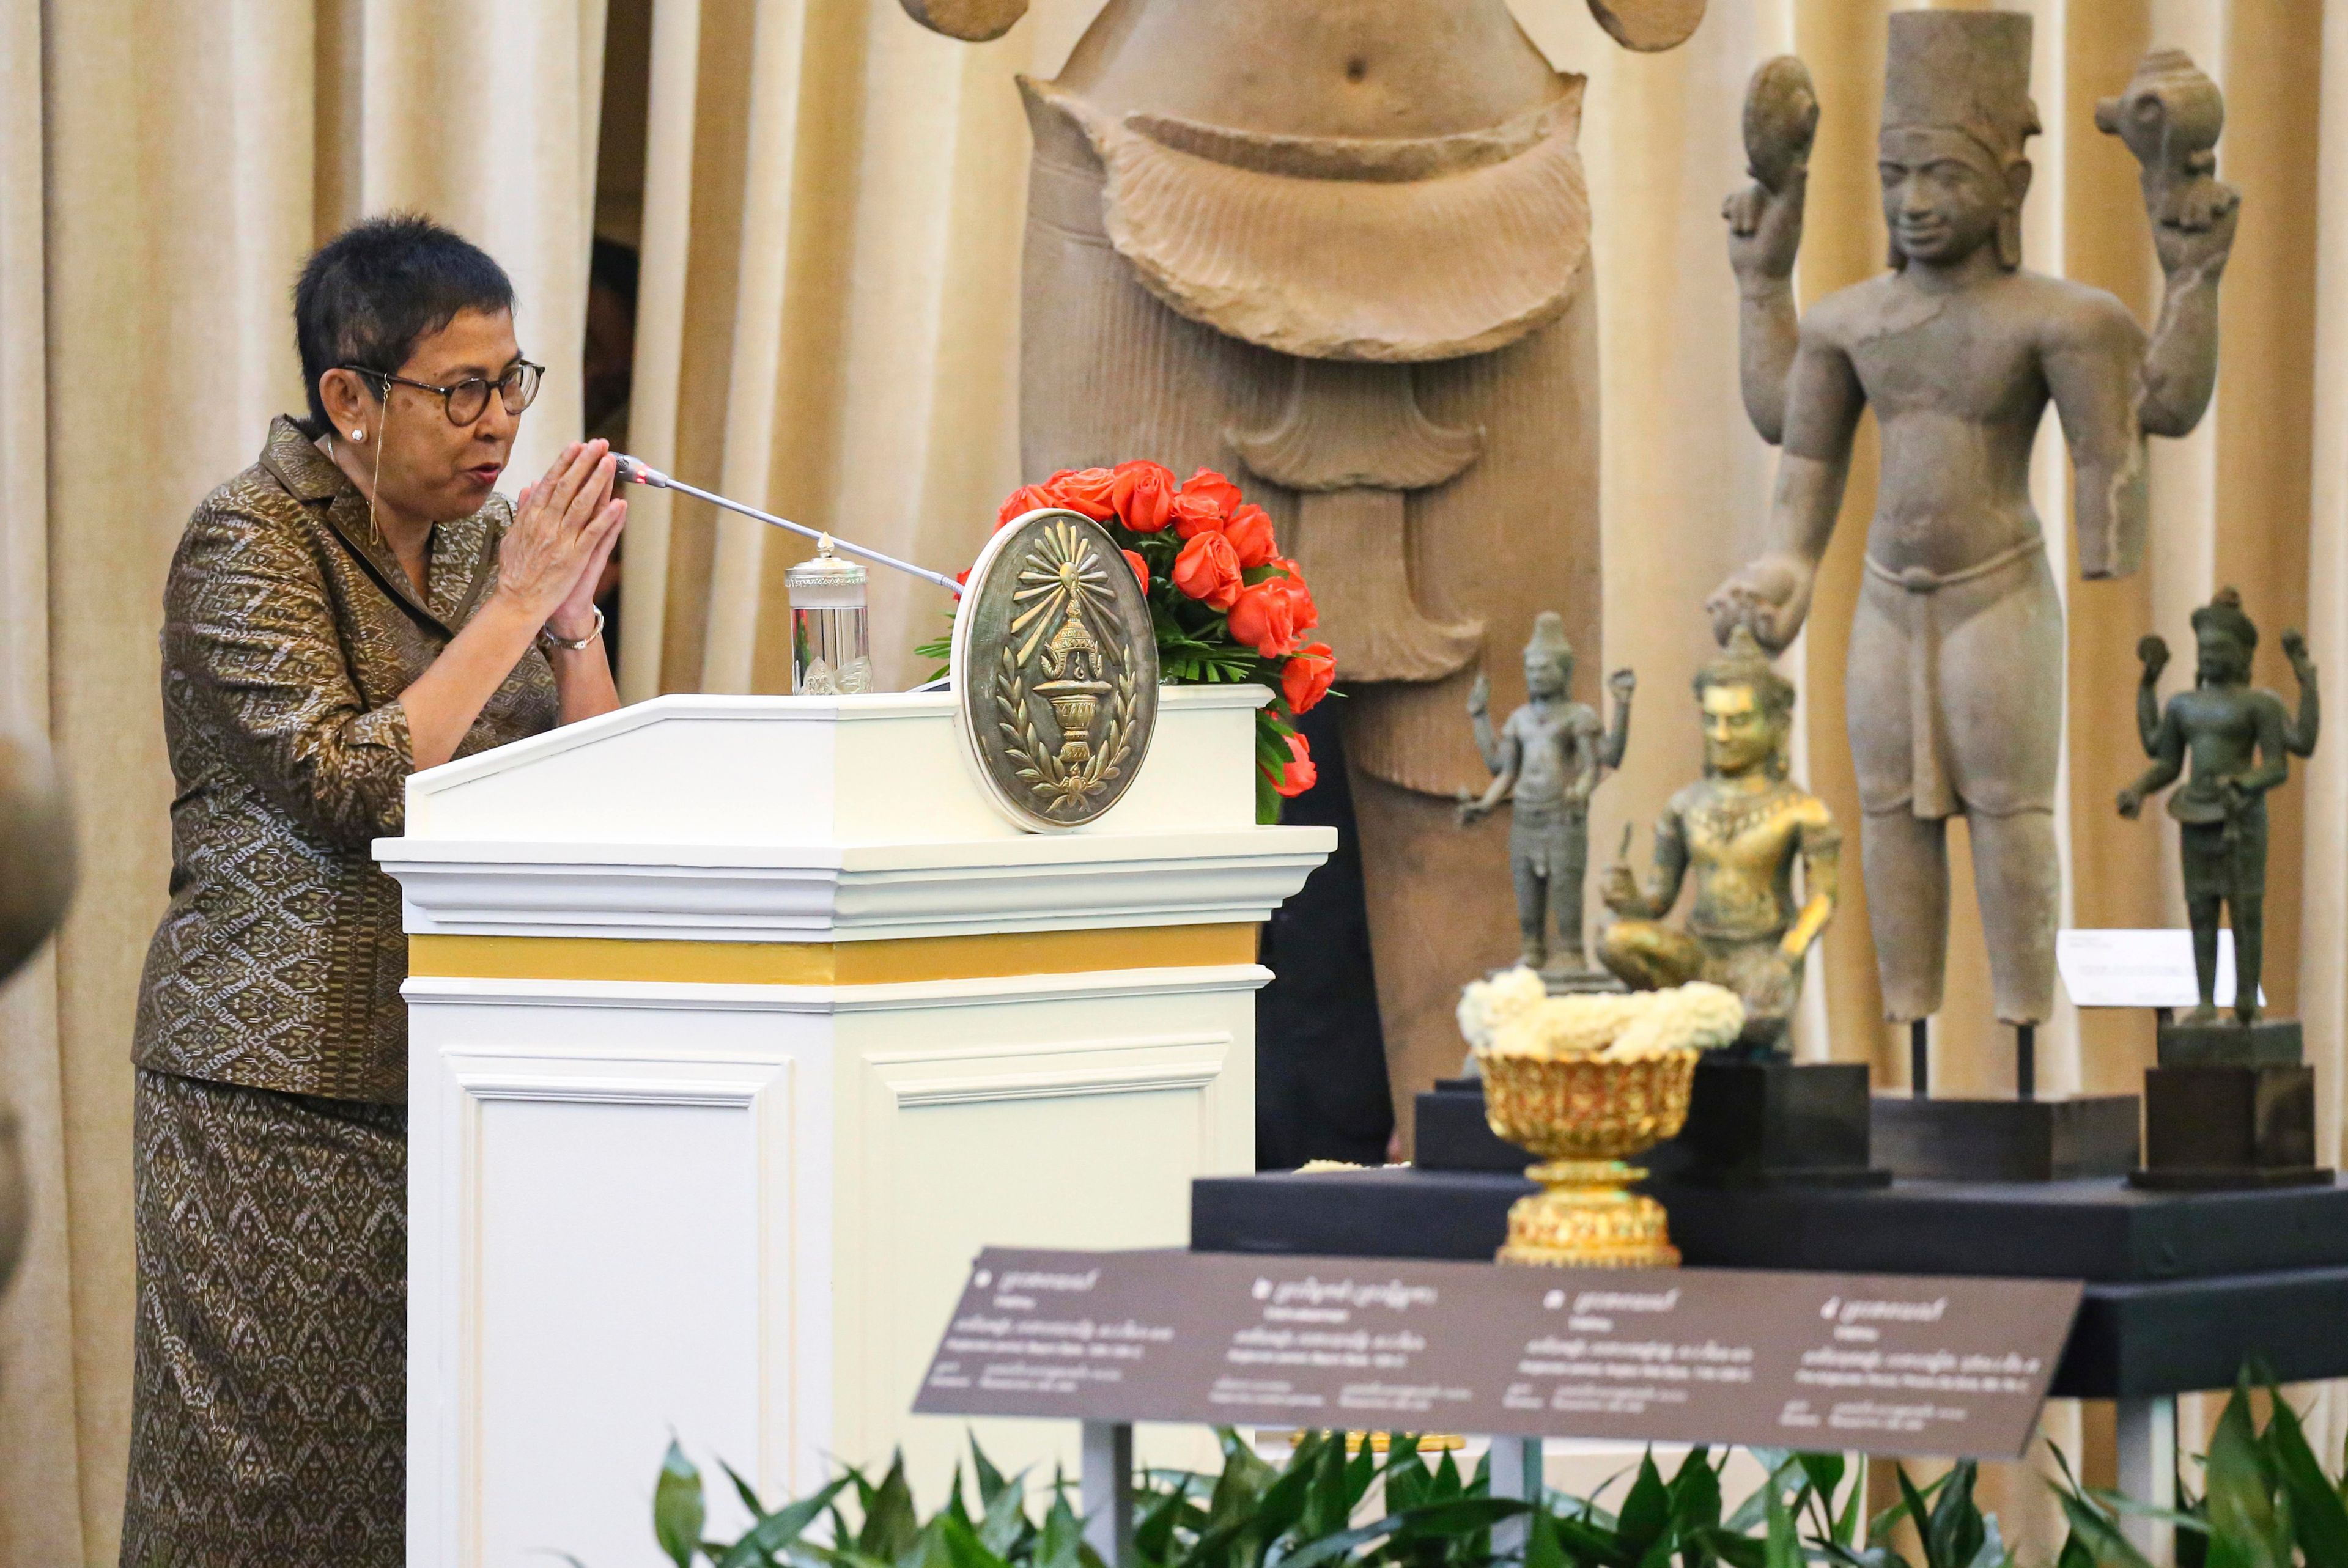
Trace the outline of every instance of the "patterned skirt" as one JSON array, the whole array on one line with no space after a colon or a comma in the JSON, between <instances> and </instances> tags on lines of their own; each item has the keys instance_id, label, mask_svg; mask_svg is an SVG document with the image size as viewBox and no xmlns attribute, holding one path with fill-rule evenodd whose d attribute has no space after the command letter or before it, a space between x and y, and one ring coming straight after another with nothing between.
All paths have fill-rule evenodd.
<instances>
[{"instance_id":1,"label":"patterned skirt","mask_svg":"<svg viewBox=\"0 0 2348 1568\"><path fill-rule=\"evenodd\" d=\"M133 1419L121 1568L401 1568L404 1559L406 1108L293 1095L139 1070L135 1114L137 1290Z\"/></svg>"}]
</instances>

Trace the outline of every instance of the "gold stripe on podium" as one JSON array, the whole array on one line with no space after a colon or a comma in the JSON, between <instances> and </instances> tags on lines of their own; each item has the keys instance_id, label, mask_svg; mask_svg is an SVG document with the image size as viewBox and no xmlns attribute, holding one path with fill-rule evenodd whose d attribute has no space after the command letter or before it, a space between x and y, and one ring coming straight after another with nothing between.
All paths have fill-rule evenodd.
<instances>
[{"instance_id":1,"label":"gold stripe on podium","mask_svg":"<svg viewBox=\"0 0 2348 1568\"><path fill-rule=\"evenodd\" d=\"M1127 928L996 933L840 942L755 942L557 937L419 935L409 938L409 973L419 978L850 986L1147 968L1251 964L1256 960L1257 929L1251 922Z\"/></svg>"}]
</instances>

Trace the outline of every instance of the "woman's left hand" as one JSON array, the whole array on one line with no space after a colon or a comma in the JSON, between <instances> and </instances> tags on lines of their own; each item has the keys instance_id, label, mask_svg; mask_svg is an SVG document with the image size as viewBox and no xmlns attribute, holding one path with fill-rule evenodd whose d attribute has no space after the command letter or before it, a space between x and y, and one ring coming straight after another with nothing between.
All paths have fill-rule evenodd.
<instances>
[{"instance_id":1,"label":"woman's left hand","mask_svg":"<svg viewBox=\"0 0 2348 1568\"><path fill-rule=\"evenodd\" d=\"M624 528L625 498L613 502L621 510L620 521L588 557L574 586L545 622L547 631L553 637L569 642L586 638L594 628L594 600L606 566ZM529 500L530 487L526 486L517 502L517 510Z\"/></svg>"}]
</instances>

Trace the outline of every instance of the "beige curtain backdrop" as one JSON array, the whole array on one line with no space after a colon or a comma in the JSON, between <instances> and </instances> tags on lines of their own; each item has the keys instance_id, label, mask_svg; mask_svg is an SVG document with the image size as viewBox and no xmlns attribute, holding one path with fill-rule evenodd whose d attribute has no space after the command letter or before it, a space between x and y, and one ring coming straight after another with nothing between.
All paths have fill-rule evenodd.
<instances>
[{"instance_id":1,"label":"beige curtain backdrop","mask_svg":"<svg viewBox=\"0 0 2348 1568\"><path fill-rule=\"evenodd\" d=\"M631 445L681 476L951 570L973 554L1016 470L1018 261L1028 141L1012 74L1055 72L1099 0L1049 0L998 43L971 47L922 32L889 0L611 0L609 73L603 0L0 0L0 723L49 733L74 781L86 885L57 948L0 999L0 1084L26 1117L40 1204L32 1255L0 1314L0 1566L111 1562L127 1431L130 1292L128 1044L138 965L165 891L169 784L158 723L154 642L162 568L192 501L252 457L269 414L299 405L285 292L305 249L359 213L419 205L483 241L516 274L525 348L554 369L515 466L527 475L576 426L579 334L590 214L644 252ZM2125 584L2074 582L2066 844L2071 917L2079 926L2170 924L2182 918L2169 834L2113 815L2111 795L2137 765L2129 712L2137 634L2185 635L2184 611L2220 581L2239 583L2265 630L2261 675L2288 687L2274 640L2298 622L2338 685L2348 652L2348 15L2312 0L2036 0L2041 137L2028 217L2029 264L2111 287L2148 319L2157 290L2131 162L2089 119L2150 43L2182 43L2229 92L2221 169L2247 196L2224 305L2225 367L2212 416L2190 441L2156 444L2156 538L2149 569ZM1586 130L1601 317L1608 666L1635 666L1643 695L1630 764L1600 795L1594 841L1606 844L1700 765L1685 682L1709 649L1695 604L1758 536L1775 457L1746 427L1735 389L1734 302L1716 210L1743 175L1736 119L1745 77L1760 58L1793 48L1813 67L1824 110L1800 284L1810 300L1881 266L1872 158L1886 0L1720 0L1690 46L1662 57L1623 55L1571 0L1512 0L1556 65L1591 77ZM780 570L802 552L788 539L640 492L627 542L623 692L781 690L788 679ZM2304 1016L2337 1153L2348 999L2348 741L2335 734L2278 804L2268 985L2277 1009ZM1805 681L1803 770L1847 820L1857 813L1840 705L1842 648L1873 483L1865 449L1809 635L1787 662ZM1905 1083L1905 1052L1879 1022L1861 888L1853 886L1807 1001L1803 1049L1874 1063L1879 1085ZM1962 887L1940 1079L1956 1091L2007 1091L2011 1050L1988 1019L1980 941ZM2040 1048L2049 1088L2132 1091L2151 1050L2148 1021L2121 1015L2060 1020ZM883 675L916 677L910 645L944 624L942 594L883 576L873 592ZM2047 1431L2108 1473L2109 1411L2057 1406ZM2065 462L2050 419L2038 478L2051 538L2063 536ZM2012 1525L2047 1517L2035 1486L2006 1476L1994 1488Z\"/></svg>"},{"instance_id":2,"label":"beige curtain backdrop","mask_svg":"<svg viewBox=\"0 0 2348 1568\"><path fill-rule=\"evenodd\" d=\"M170 780L160 733L156 641L164 566L194 501L253 459L271 415L303 405L287 306L294 275L309 248L358 215L412 206L451 222L496 253L516 278L521 342L553 372L526 425L517 469L534 474L579 422L579 358L602 67L602 0L0 0L0 718L51 737L73 786L85 881L53 957L13 984L0 1012L0 1081L27 1122L37 1203L33 1252L0 1313L0 1563L35 1568L112 1562L117 1550L129 1409L132 1286L128 1045L139 964L166 894Z\"/></svg>"}]
</instances>

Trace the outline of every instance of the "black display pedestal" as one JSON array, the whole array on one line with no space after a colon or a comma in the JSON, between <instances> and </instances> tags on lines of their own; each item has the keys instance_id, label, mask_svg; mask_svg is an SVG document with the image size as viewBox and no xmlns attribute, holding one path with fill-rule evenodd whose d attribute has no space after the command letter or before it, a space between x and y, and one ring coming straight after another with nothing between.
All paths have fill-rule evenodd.
<instances>
[{"instance_id":1,"label":"black display pedestal","mask_svg":"<svg viewBox=\"0 0 2348 1568\"><path fill-rule=\"evenodd\" d=\"M2138 1163L2140 1101L2135 1096L2086 1096L2066 1099L1965 1100L1876 1096L1871 1118L1875 1156L1903 1179L2031 1183L2128 1174Z\"/></svg>"},{"instance_id":2,"label":"black display pedestal","mask_svg":"<svg viewBox=\"0 0 2348 1568\"><path fill-rule=\"evenodd\" d=\"M2160 1024L2157 1037L2159 1063L2147 1072L2145 1168L2131 1173L2133 1184L2156 1191L2207 1191L2329 1184L2331 1173L2315 1164L2316 1109L2313 1070L2302 1064L2301 1026L2294 1020L2262 1020L2257 1023Z\"/></svg>"},{"instance_id":3,"label":"black display pedestal","mask_svg":"<svg viewBox=\"0 0 2348 1568\"><path fill-rule=\"evenodd\" d=\"M1779 1061L1755 1062L1707 1056L1696 1067L1688 1118L1683 1132L1636 1162L1669 1180L1716 1186L1835 1185L1859 1187L1881 1186L1892 1180L1890 1171L1870 1168L1869 1071L1863 1064L1798 1064ZM1424 1170L1520 1173L1539 1157L1496 1136L1488 1126L1480 1079L1440 1079L1433 1091L1416 1096L1415 1164Z\"/></svg>"},{"instance_id":4,"label":"black display pedestal","mask_svg":"<svg viewBox=\"0 0 2348 1568\"><path fill-rule=\"evenodd\" d=\"M1890 1170L1871 1168L1869 1071L1864 1064L1798 1063L1779 1060L1756 1061L1708 1056L1696 1067L1687 1122L1675 1141L1686 1162L1673 1171L1675 1181L1723 1187L1768 1187L1792 1185L1883 1186L1892 1179Z\"/></svg>"},{"instance_id":5,"label":"black display pedestal","mask_svg":"<svg viewBox=\"0 0 2348 1568\"><path fill-rule=\"evenodd\" d=\"M1481 1080L1473 1076L1437 1080L1434 1090L1416 1096L1414 1163L1423 1169L1520 1173L1540 1157L1500 1139L1489 1128Z\"/></svg>"},{"instance_id":6,"label":"black display pedestal","mask_svg":"<svg viewBox=\"0 0 2348 1568\"><path fill-rule=\"evenodd\" d=\"M2348 1188L2336 1184L2260 1191L2179 1194L2145 1192L2116 1178L2017 1184L1897 1182L1888 1188L1793 1187L1736 1190L1652 1183L1646 1187L1667 1206L1672 1238L1689 1266L2071 1278L2088 1281L2086 1297L2053 1389L2059 1397L2130 1398L2230 1386L2247 1358L2260 1356L2287 1382L2348 1374ZM1194 1249L1314 1255L1489 1259L1505 1238L1509 1204L1537 1189L1519 1175L1393 1168L1361 1172L1207 1178L1193 1183L1191 1223Z\"/></svg>"}]
</instances>

